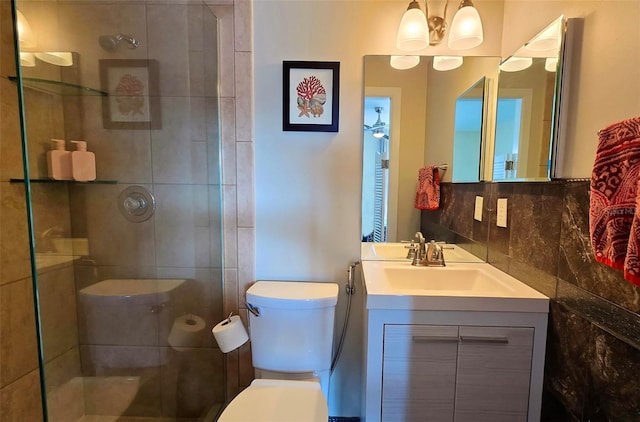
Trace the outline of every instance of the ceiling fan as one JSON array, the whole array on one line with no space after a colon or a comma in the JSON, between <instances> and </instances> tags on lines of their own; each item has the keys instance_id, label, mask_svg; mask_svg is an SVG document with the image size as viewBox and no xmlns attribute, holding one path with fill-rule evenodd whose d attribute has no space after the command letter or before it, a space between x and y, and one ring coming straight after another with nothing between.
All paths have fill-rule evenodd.
<instances>
[{"instance_id":1,"label":"ceiling fan","mask_svg":"<svg viewBox=\"0 0 640 422\"><path fill-rule=\"evenodd\" d=\"M388 135L386 133L386 123L381 120L381 113L384 107L376 106L375 111L378 115L376 122L371 125L364 124L364 131L372 131L372 134L374 137L379 139L385 137L388 139Z\"/></svg>"}]
</instances>

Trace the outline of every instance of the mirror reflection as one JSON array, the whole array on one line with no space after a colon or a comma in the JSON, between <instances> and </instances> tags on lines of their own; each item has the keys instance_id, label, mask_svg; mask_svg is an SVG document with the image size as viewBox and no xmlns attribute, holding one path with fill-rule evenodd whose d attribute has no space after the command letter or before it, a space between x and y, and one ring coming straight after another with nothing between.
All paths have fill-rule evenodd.
<instances>
[{"instance_id":1,"label":"mirror reflection","mask_svg":"<svg viewBox=\"0 0 640 422\"><path fill-rule=\"evenodd\" d=\"M460 95L456 101L455 109L452 178L452 182L479 182L481 175L481 160L483 145L483 128L485 104L485 86L486 78L483 77L466 91Z\"/></svg>"},{"instance_id":2,"label":"mirror reflection","mask_svg":"<svg viewBox=\"0 0 640 422\"><path fill-rule=\"evenodd\" d=\"M420 228L420 211L414 208L417 171L424 166L449 164L448 170L440 173L442 182L476 182L480 180L511 181L550 180L554 157L552 152L558 149L559 110L563 63L562 59L567 22L562 15L502 63L498 57L476 57L438 58L426 56L413 56L412 66L401 70L391 66L392 56L364 56L363 174L362 221L362 259L405 259L406 245ZM479 97L484 100L484 111L480 105Z\"/></svg>"},{"instance_id":3,"label":"mirror reflection","mask_svg":"<svg viewBox=\"0 0 640 422\"><path fill-rule=\"evenodd\" d=\"M496 108L496 120L492 166L492 180L497 181L550 180L551 173L553 143L557 141L557 133L554 122L557 117L556 107L559 101L559 80L557 76L562 65L560 58L565 19L560 17L518 50L510 57L501 63L498 81L498 96Z\"/></svg>"},{"instance_id":4,"label":"mirror reflection","mask_svg":"<svg viewBox=\"0 0 640 422\"><path fill-rule=\"evenodd\" d=\"M484 77L495 78L500 60L498 57L460 57L454 60L448 59L443 63L462 62L458 67L442 66L443 61L427 56L420 56L417 66L401 71L391 67L391 56L364 56L364 63L363 162L362 226L361 237L362 242L398 242L412 239L420 226L420 211L414 208L418 170L424 166L448 164L448 170L440 172L441 181L451 181L451 165L454 161L476 169L475 181L479 181L477 171L480 167L479 147L465 157L462 147L454 159L454 138L457 102L466 92L470 97L476 95L476 84Z\"/></svg>"}]
</instances>

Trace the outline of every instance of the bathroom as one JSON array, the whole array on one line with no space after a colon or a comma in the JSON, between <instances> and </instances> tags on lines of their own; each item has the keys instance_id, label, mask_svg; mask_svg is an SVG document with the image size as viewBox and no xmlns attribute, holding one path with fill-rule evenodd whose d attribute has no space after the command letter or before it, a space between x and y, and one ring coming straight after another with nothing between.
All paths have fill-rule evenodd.
<instances>
[{"instance_id":1,"label":"bathroom","mask_svg":"<svg viewBox=\"0 0 640 422\"><path fill-rule=\"evenodd\" d=\"M211 3L220 26L220 119L222 144L223 272L218 319L237 311L246 321L243 293L257 279L326 281L343 282L349 263L360 257L360 224L362 88L363 55L394 53L395 30L407 2L389 1L355 2L225 1ZM633 33L640 6L636 2L528 1L475 1L485 25L485 42L472 54L497 55L511 51L560 14L584 18L578 69L572 73L567 140L566 178L589 178L594 155L597 131L608 124L635 115L638 109L638 37L621 35ZM7 80L12 64L8 2L2 1L2 151L2 220L2 288L1 352L0 413L8 420L40 420L36 403L40 397L27 238L24 199L16 185L9 183L19 159L19 129L14 83ZM586 309L574 309L552 304L551 322L557 316L555 328L564 359L551 368L555 372L564 406L570 409L576 420L617 420L634 420L639 404L625 395L638 390L637 380L613 380L590 374L582 391L576 390L576 375L585 372L566 363L600 362L592 344L596 343L622 374L636 373L640 360L636 341L618 341L615 328L616 316L605 315L596 322ZM337 61L341 62L340 128L338 133L282 132L279 101L282 60ZM361 345L359 313L353 312L343 354L331 382L330 415L357 417L360 413ZM540 193L556 202L558 217L572 215L556 201L563 197L586 215L583 185L508 186L490 183L487 189L499 190L522 200L538 203ZM611 287L622 292L610 295L603 284L586 276L588 284L578 284L577 292L592 298L596 295L616 304L637 323L638 294L612 276ZM228 399L250 383L252 372L248 346L225 356L224 390ZM560 253L559 235L552 240L539 239L538 250ZM598 339L583 345L575 339L575 333L592 332ZM495 240L500 256L507 256L511 250L502 238ZM336 319L342 321L346 299L341 292ZM141 37L137 22L128 22L127 30ZM362 305L361 291L354 296L354 309ZM610 27L629 28L623 34L610 31ZM132 55L137 54L121 45L119 53ZM586 408L599 398L602 404L596 409ZM127 33L115 28L103 34ZM574 280L560 285L570 289ZM485 189L485 183L468 189ZM546 274L553 280L563 274ZM129 16L120 10L119 19Z\"/></svg>"}]
</instances>

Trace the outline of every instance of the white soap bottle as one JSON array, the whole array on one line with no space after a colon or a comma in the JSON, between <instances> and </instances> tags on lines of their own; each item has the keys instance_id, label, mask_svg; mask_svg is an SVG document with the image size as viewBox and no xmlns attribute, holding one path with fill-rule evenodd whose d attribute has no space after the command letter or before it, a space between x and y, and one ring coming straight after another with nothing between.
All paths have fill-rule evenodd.
<instances>
[{"instance_id":1,"label":"white soap bottle","mask_svg":"<svg viewBox=\"0 0 640 422\"><path fill-rule=\"evenodd\" d=\"M95 156L93 152L87 151L87 145L85 141L69 141L77 145L77 150L71 152L71 167L73 180L83 182L94 181L96 178Z\"/></svg>"},{"instance_id":2,"label":"white soap bottle","mask_svg":"<svg viewBox=\"0 0 640 422\"><path fill-rule=\"evenodd\" d=\"M48 177L55 180L72 180L71 157L71 152L65 150L65 140L59 139L51 139L51 142L56 143L55 148L47 152L48 173Z\"/></svg>"}]
</instances>

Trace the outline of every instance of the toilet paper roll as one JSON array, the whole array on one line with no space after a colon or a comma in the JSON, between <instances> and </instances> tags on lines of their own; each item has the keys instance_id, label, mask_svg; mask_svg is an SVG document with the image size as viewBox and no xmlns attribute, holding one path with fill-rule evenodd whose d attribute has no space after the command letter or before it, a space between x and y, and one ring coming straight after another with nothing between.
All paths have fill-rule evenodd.
<instances>
[{"instance_id":1,"label":"toilet paper roll","mask_svg":"<svg viewBox=\"0 0 640 422\"><path fill-rule=\"evenodd\" d=\"M197 347L201 345L202 333L206 329L206 324L203 318L192 314L186 314L175 319L168 340L169 345L175 349L181 351L187 348Z\"/></svg>"},{"instance_id":2,"label":"toilet paper roll","mask_svg":"<svg viewBox=\"0 0 640 422\"><path fill-rule=\"evenodd\" d=\"M212 330L212 332L222 352L227 353L243 345L249 338L244 326L239 316L235 315L222 321L215 326Z\"/></svg>"}]
</instances>

